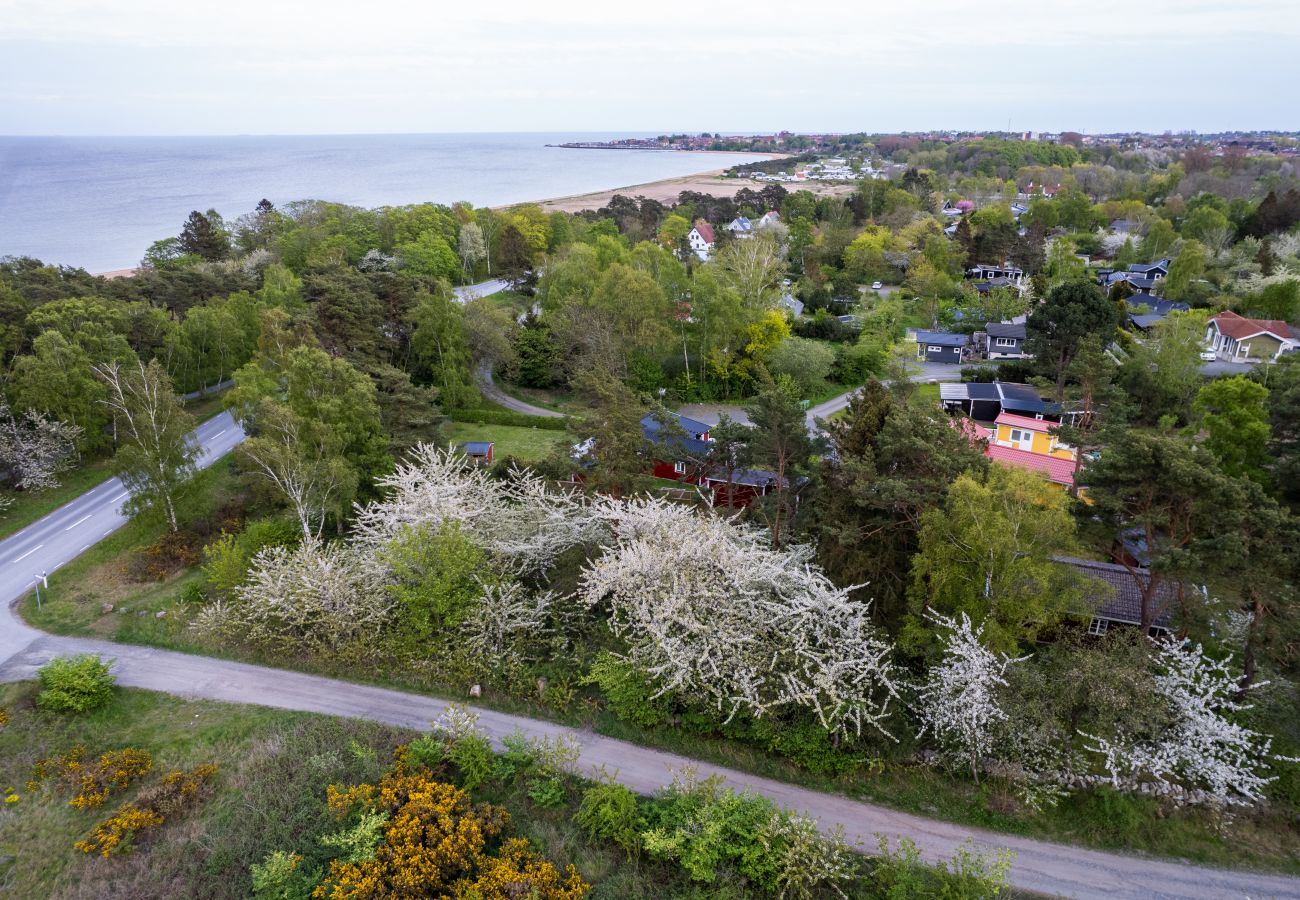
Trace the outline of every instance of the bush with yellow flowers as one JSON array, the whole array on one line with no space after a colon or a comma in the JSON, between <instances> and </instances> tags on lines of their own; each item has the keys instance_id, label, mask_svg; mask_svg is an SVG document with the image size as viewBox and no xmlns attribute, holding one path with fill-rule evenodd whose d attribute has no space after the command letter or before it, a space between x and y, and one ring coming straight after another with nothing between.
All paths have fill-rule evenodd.
<instances>
[{"instance_id":1,"label":"bush with yellow flowers","mask_svg":"<svg viewBox=\"0 0 1300 900\"><path fill-rule=\"evenodd\" d=\"M495 855L488 844L510 824L506 809L488 804L474 805L464 790L436 780L428 769L411 770L405 763L405 754L399 754L397 762L376 785L363 784L341 789L331 785L328 790L328 805L342 819L357 813L386 815L382 838L369 859L334 860L326 877L314 890L313 897L328 900L420 897L435 895L501 900L525 896L533 900L579 900L591 888L570 864L563 873L533 852L526 840L508 840Z\"/></svg>"},{"instance_id":2,"label":"bush with yellow flowers","mask_svg":"<svg viewBox=\"0 0 1300 900\"><path fill-rule=\"evenodd\" d=\"M9 712L5 707L0 707L0 727L5 727L10 721L11 716Z\"/></svg>"},{"instance_id":3,"label":"bush with yellow flowers","mask_svg":"<svg viewBox=\"0 0 1300 900\"><path fill-rule=\"evenodd\" d=\"M130 803L122 805L108 818L98 824L88 838L76 842L75 848L85 853L98 853L106 858L118 853L131 850L134 839L139 833L163 824L164 816L152 810L142 809Z\"/></svg>"},{"instance_id":4,"label":"bush with yellow flowers","mask_svg":"<svg viewBox=\"0 0 1300 900\"><path fill-rule=\"evenodd\" d=\"M173 771L164 776L160 783L142 792L135 801L122 804L112 815L98 824L87 838L77 842L75 848L85 853L98 853L106 858L132 849L137 836L143 832L159 827L170 817L184 810L204 797L217 768L215 764L205 764L188 771Z\"/></svg>"},{"instance_id":5,"label":"bush with yellow flowers","mask_svg":"<svg viewBox=\"0 0 1300 900\"><path fill-rule=\"evenodd\" d=\"M34 765L32 778L26 786L32 792L49 779L56 778L76 791L69 804L79 809L98 808L112 793L120 791L149 773L153 764L152 758L146 751L129 748L104 753L93 763L87 761L85 747L78 745L63 753L41 759Z\"/></svg>"}]
</instances>

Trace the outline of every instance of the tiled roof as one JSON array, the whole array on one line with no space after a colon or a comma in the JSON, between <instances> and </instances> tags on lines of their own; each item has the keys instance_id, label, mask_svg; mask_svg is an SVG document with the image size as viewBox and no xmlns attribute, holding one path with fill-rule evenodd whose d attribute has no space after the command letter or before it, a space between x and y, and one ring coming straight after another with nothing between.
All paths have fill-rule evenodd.
<instances>
[{"instance_id":1,"label":"tiled roof","mask_svg":"<svg viewBox=\"0 0 1300 900\"><path fill-rule=\"evenodd\" d=\"M1265 332L1269 333L1281 339L1292 340L1292 335L1287 323L1279 320L1264 320L1248 319L1230 311L1225 311L1214 316L1209 320L1216 323L1220 332L1238 340Z\"/></svg>"},{"instance_id":2,"label":"tiled roof","mask_svg":"<svg viewBox=\"0 0 1300 900\"><path fill-rule=\"evenodd\" d=\"M1073 485L1075 461L1038 454L1018 449L990 444L985 448L985 455L996 462L1045 474L1051 482L1069 486Z\"/></svg>"},{"instance_id":3,"label":"tiled roof","mask_svg":"<svg viewBox=\"0 0 1300 900\"><path fill-rule=\"evenodd\" d=\"M703 219L697 219L693 226L698 233L703 237L706 242L711 244L715 242L715 236L713 228L708 222Z\"/></svg>"},{"instance_id":4,"label":"tiled roof","mask_svg":"<svg viewBox=\"0 0 1300 900\"><path fill-rule=\"evenodd\" d=\"M1057 562L1071 566L1083 574L1101 582L1090 596L1091 613L1098 618L1135 625L1141 625L1141 598L1138 581L1145 582L1150 576L1146 569L1136 569L1133 573L1121 565L1069 557L1056 557ZM1153 623L1156 627L1168 629L1170 622L1170 608L1175 598L1175 585L1163 580L1156 588L1155 605L1160 612Z\"/></svg>"},{"instance_id":5,"label":"tiled roof","mask_svg":"<svg viewBox=\"0 0 1300 900\"><path fill-rule=\"evenodd\" d=\"M1050 421L1022 416L1002 411L996 416L995 424L1027 428L1031 430L1047 433L1050 428L1058 427L1059 423Z\"/></svg>"}]
</instances>

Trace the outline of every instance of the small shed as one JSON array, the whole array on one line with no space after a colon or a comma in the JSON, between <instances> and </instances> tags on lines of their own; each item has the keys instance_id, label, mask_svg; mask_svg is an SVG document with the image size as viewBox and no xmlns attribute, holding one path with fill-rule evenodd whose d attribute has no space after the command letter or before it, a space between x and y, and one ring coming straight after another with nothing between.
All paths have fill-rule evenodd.
<instances>
[{"instance_id":1,"label":"small shed","mask_svg":"<svg viewBox=\"0 0 1300 900\"><path fill-rule=\"evenodd\" d=\"M470 441L462 444L461 449L464 454L472 460L479 461L485 463L492 463L494 459L494 442L490 441Z\"/></svg>"},{"instance_id":2,"label":"small shed","mask_svg":"<svg viewBox=\"0 0 1300 900\"><path fill-rule=\"evenodd\" d=\"M968 341L967 335L942 332L919 330L915 334L918 347L917 360L938 363L960 363L962 356L962 352Z\"/></svg>"}]
</instances>

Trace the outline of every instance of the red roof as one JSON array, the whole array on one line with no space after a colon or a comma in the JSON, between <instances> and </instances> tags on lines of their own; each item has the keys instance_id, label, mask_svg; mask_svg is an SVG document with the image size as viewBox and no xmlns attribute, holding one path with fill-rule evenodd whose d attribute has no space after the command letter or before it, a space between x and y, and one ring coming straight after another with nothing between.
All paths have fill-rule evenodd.
<instances>
[{"instance_id":1,"label":"red roof","mask_svg":"<svg viewBox=\"0 0 1300 900\"><path fill-rule=\"evenodd\" d=\"M981 440L990 441L993 436L990 430L980 425L968 417L963 416L950 419L950 425L959 431L973 444Z\"/></svg>"},{"instance_id":2,"label":"red roof","mask_svg":"<svg viewBox=\"0 0 1300 900\"><path fill-rule=\"evenodd\" d=\"M707 243L711 244L715 242L715 236L712 226L706 221L702 219L697 219L694 224L694 227Z\"/></svg>"},{"instance_id":3,"label":"red roof","mask_svg":"<svg viewBox=\"0 0 1300 900\"><path fill-rule=\"evenodd\" d=\"M1023 416L1001 411L995 420L995 424L1027 428L1034 431L1046 433L1053 427L1057 427L1060 423Z\"/></svg>"},{"instance_id":4,"label":"red roof","mask_svg":"<svg viewBox=\"0 0 1300 900\"><path fill-rule=\"evenodd\" d=\"M1261 320L1245 318L1231 311L1225 311L1214 316L1209 320L1216 323L1220 332L1234 339L1239 340L1266 332L1282 339L1291 339L1290 330L1286 322L1278 320Z\"/></svg>"},{"instance_id":5,"label":"red roof","mask_svg":"<svg viewBox=\"0 0 1300 900\"><path fill-rule=\"evenodd\" d=\"M1075 460L1052 457L1014 448L990 444L985 448L985 455L993 461L1041 473L1047 476L1050 481L1067 486L1073 485Z\"/></svg>"}]
</instances>

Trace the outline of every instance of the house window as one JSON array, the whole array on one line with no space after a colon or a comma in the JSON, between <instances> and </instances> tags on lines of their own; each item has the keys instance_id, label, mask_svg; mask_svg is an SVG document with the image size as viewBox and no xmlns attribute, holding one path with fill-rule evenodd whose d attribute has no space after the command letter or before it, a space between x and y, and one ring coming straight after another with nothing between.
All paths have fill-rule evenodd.
<instances>
[{"instance_id":1,"label":"house window","mask_svg":"<svg viewBox=\"0 0 1300 900\"><path fill-rule=\"evenodd\" d=\"M675 462L674 465L674 472L679 475L684 475L686 472L686 464L683 462Z\"/></svg>"},{"instance_id":2,"label":"house window","mask_svg":"<svg viewBox=\"0 0 1300 900\"><path fill-rule=\"evenodd\" d=\"M999 347L1016 347L1016 339L1008 337L997 337L994 344Z\"/></svg>"},{"instance_id":3,"label":"house window","mask_svg":"<svg viewBox=\"0 0 1300 900\"><path fill-rule=\"evenodd\" d=\"M1088 627L1088 634L1095 636L1102 636L1107 634L1109 622L1103 618L1093 617Z\"/></svg>"},{"instance_id":4,"label":"house window","mask_svg":"<svg viewBox=\"0 0 1300 900\"><path fill-rule=\"evenodd\" d=\"M939 353L943 352L943 348L939 346L933 345L927 345L927 352L934 353Z\"/></svg>"}]
</instances>

